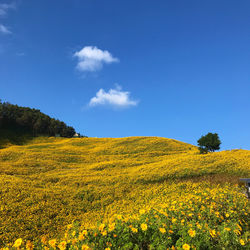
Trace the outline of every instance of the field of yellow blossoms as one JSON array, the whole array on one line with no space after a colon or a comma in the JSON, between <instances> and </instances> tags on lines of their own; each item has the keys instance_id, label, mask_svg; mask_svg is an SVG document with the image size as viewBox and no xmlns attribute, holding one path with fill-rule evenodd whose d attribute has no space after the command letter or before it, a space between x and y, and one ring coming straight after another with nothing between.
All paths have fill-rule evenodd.
<instances>
[{"instance_id":1,"label":"field of yellow blossoms","mask_svg":"<svg viewBox=\"0 0 250 250\"><path fill-rule=\"evenodd\" d=\"M131 137L129 138L77 138L73 139L53 138L37 138L23 146L10 146L0 150L0 248L5 249L162 249L250 249L250 214L249 201L242 192L242 187L238 185L238 177L250 177L250 150L234 150L200 155L196 147L176 140L154 137Z\"/></svg>"}]
</instances>

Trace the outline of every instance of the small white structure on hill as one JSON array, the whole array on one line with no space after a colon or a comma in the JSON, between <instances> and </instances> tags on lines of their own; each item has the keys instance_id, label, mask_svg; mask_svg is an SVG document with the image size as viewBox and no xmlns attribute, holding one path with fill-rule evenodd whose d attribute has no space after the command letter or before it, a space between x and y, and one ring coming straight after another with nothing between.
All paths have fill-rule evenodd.
<instances>
[{"instance_id":1,"label":"small white structure on hill","mask_svg":"<svg viewBox=\"0 0 250 250\"><path fill-rule=\"evenodd\" d=\"M80 134L78 133L76 133L72 136L75 138L79 138L80 136Z\"/></svg>"}]
</instances>

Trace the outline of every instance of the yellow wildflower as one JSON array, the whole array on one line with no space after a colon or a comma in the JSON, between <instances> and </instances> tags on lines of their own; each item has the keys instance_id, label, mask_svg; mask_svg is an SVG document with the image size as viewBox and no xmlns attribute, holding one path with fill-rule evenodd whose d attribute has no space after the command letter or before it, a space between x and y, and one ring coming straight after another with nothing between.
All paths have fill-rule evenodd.
<instances>
[{"instance_id":1,"label":"yellow wildflower","mask_svg":"<svg viewBox=\"0 0 250 250\"><path fill-rule=\"evenodd\" d=\"M140 209L139 211L140 215L145 214L146 211L144 209Z\"/></svg>"},{"instance_id":2,"label":"yellow wildflower","mask_svg":"<svg viewBox=\"0 0 250 250\"><path fill-rule=\"evenodd\" d=\"M106 236L107 235L107 231L105 229L102 233L103 236Z\"/></svg>"},{"instance_id":3,"label":"yellow wildflower","mask_svg":"<svg viewBox=\"0 0 250 250\"><path fill-rule=\"evenodd\" d=\"M80 234L79 235L78 239L80 240L84 240L85 238L85 237L82 233Z\"/></svg>"},{"instance_id":4,"label":"yellow wildflower","mask_svg":"<svg viewBox=\"0 0 250 250\"><path fill-rule=\"evenodd\" d=\"M114 230L115 228L115 223L113 223L109 225L109 230L110 232Z\"/></svg>"},{"instance_id":5,"label":"yellow wildflower","mask_svg":"<svg viewBox=\"0 0 250 250\"><path fill-rule=\"evenodd\" d=\"M146 231L148 226L146 225L148 224L142 223L141 225L141 229L144 231Z\"/></svg>"},{"instance_id":6,"label":"yellow wildflower","mask_svg":"<svg viewBox=\"0 0 250 250\"><path fill-rule=\"evenodd\" d=\"M122 220L122 216L121 215L117 215L117 219L120 220Z\"/></svg>"},{"instance_id":7,"label":"yellow wildflower","mask_svg":"<svg viewBox=\"0 0 250 250\"><path fill-rule=\"evenodd\" d=\"M159 228L159 230L162 234L166 233L166 229L164 228Z\"/></svg>"},{"instance_id":8,"label":"yellow wildflower","mask_svg":"<svg viewBox=\"0 0 250 250\"><path fill-rule=\"evenodd\" d=\"M101 224L99 227L99 231L103 231L103 230L105 226L105 224Z\"/></svg>"},{"instance_id":9,"label":"yellow wildflower","mask_svg":"<svg viewBox=\"0 0 250 250\"><path fill-rule=\"evenodd\" d=\"M65 250L67 245L67 242L65 241L64 241L60 242L60 244L58 246L59 249L61 250Z\"/></svg>"},{"instance_id":10,"label":"yellow wildflower","mask_svg":"<svg viewBox=\"0 0 250 250\"><path fill-rule=\"evenodd\" d=\"M188 232L191 237L195 237L196 233L195 230L190 229Z\"/></svg>"},{"instance_id":11,"label":"yellow wildflower","mask_svg":"<svg viewBox=\"0 0 250 250\"><path fill-rule=\"evenodd\" d=\"M133 233L137 233L138 231L138 229L133 227L131 229Z\"/></svg>"},{"instance_id":12,"label":"yellow wildflower","mask_svg":"<svg viewBox=\"0 0 250 250\"><path fill-rule=\"evenodd\" d=\"M31 250L33 250L34 246L30 240L28 240L26 244L26 249Z\"/></svg>"},{"instance_id":13,"label":"yellow wildflower","mask_svg":"<svg viewBox=\"0 0 250 250\"><path fill-rule=\"evenodd\" d=\"M49 245L53 247L54 249L56 246L56 239L53 239L49 241Z\"/></svg>"},{"instance_id":14,"label":"yellow wildflower","mask_svg":"<svg viewBox=\"0 0 250 250\"><path fill-rule=\"evenodd\" d=\"M190 248L191 247L187 244L185 244L181 247L185 250L189 250Z\"/></svg>"},{"instance_id":15,"label":"yellow wildflower","mask_svg":"<svg viewBox=\"0 0 250 250\"><path fill-rule=\"evenodd\" d=\"M240 239L240 244L244 246L245 244L244 240L242 239Z\"/></svg>"},{"instance_id":16,"label":"yellow wildflower","mask_svg":"<svg viewBox=\"0 0 250 250\"><path fill-rule=\"evenodd\" d=\"M89 250L90 249L88 245L84 244L83 246L82 244L82 250Z\"/></svg>"},{"instance_id":17,"label":"yellow wildflower","mask_svg":"<svg viewBox=\"0 0 250 250\"><path fill-rule=\"evenodd\" d=\"M19 247L20 247L22 243L22 239L20 238L16 240L13 246L14 247L18 248Z\"/></svg>"},{"instance_id":18,"label":"yellow wildflower","mask_svg":"<svg viewBox=\"0 0 250 250\"><path fill-rule=\"evenodd\" d=\"M210 230L210 235L214 238L216 235L216 231L214 230Z\"/></svg>"}]
</instances>

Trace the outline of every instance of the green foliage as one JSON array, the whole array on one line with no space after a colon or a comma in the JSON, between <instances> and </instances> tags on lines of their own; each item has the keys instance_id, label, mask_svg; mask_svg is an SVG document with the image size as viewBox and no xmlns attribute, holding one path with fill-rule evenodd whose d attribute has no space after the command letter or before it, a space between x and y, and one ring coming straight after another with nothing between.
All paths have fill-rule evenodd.
<instances>
[{"instance_id":1,"label":"green foliage","mask_svg":"<svg viewBox=\"0 0 250 250\"><path fill-rule=\"evenodd\" d=\"M31 136L43 135L50 136L54 136L59 133L61 137L71 137L76 133L73 127L68 126L63 122L50 117L44 114L39 110L26 107L21 107L17 105L13 105L7 102L2 103L0 99L0 129L6 129L11 130L15 132L23 131L23 133L33 135Z\"/></svg>"},{"instance_id":2,"label":"green foliage","mask_svg":"<svg viewBox=\"0 0 250 250\"><path fill-rule=\"evenodd\" d=\"M199 149L201 154L202 153L213 152L218 149L219 151L221 142L217 133L208 133L207 135L203 136L197 141L198 143Z\"/></svg>"}]
</instances>

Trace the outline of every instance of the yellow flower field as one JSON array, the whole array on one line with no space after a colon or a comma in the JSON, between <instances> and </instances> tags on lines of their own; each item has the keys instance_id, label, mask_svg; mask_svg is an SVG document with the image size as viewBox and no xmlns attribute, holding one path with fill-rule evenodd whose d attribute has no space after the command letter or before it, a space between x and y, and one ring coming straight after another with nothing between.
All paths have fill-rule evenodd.
<instances>
[{"instance_id":1,"label":"yellow flower field","mask_svg":"<svg viewBox=\"0 0 250 250\"><path fill-rule=\"evenodd\" d=\"M119 247L139 249L167 249L163 246L174 247L178 249L199 249L203 245L214 248L231 243L235 249L247 248L249 244L249 202L241 192L238 182L238 177L250 177L250 150L233 150L201 155L195 146L174 140L155 137L131 137L129 138L77 138L73 139L53 138L37 138L24 146L12 146L0 150L0 247L24 247L28 249L37 248L51 248L66 249L73 246L79 249L115 249ZM140 243L134 239L140 239Z\"/></svg>"}]
</instances>

